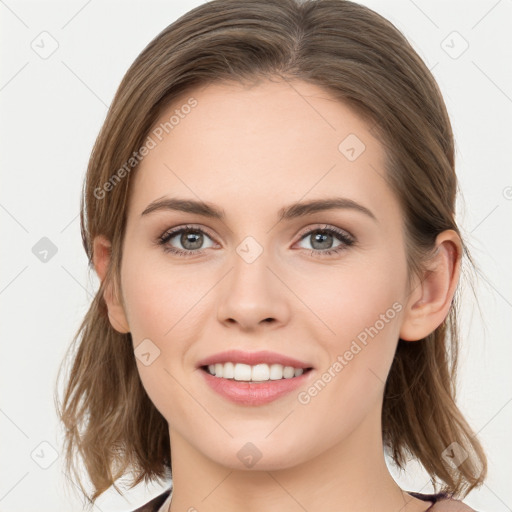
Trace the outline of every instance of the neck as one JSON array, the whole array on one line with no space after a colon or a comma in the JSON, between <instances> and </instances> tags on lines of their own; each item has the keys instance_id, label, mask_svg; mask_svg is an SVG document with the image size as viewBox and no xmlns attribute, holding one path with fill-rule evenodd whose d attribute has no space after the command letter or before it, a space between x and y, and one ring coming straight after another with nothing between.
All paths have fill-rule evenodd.
<instances>
[{"instance_id":1,"label":"neck","mask_svg":"<svg viewBox=\"0 0 512 512\"><path fill-rule=\"evenodd\" d=\"M383 450L380 426L380 409L371 414L378 414L378 418L368 417L347 437L324 452L293 467L258 471L257 466L247 471L224 466L206 457L187 442L179 433L170 428L173 482L172 512L180 510L198 510L202 512L212 512L220 510L226 512L243 511L294 512L304 510L311 512L334 510L341 512L351 512L373 510L401 510L405 512L425 509L425 505L403 492L394 480L386 466Z\"/></svg>"}]
</instances>

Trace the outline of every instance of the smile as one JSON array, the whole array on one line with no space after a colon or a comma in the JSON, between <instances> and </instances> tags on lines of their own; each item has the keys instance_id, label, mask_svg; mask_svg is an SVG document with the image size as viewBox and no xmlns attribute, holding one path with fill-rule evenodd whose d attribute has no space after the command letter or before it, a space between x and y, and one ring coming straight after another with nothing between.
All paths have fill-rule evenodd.
<instances>
[{"instance_id":1,"label":"smile","mask_svg":"<svg viewBox=\"0 0 512 512\"><path fill-rule=\"evenodd\" d=\"M206 371L211 375L218 378L231 379L236 381L255 382L262 382L273 381L298 377L311 368L298 368L291 366L284 366L280 364L261 364L251 365L240 363L227 362L214 364L202 367Z\"/></svg>"}]
</instances>

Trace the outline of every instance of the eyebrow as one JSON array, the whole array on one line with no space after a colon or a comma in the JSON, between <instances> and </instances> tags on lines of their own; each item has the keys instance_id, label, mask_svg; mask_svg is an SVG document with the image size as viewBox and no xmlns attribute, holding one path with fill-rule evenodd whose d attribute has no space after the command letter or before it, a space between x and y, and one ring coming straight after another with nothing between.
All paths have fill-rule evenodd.
<instances>
[{"instance_id":1,"label":"eyebrow","mask_svg":"<svg viewBox=\"0 0 512 512\"><path fill-rule=\"evenodd\" d=\"M305 202L297 202L282 208L278 212L279 220L287 220L312 214L317 212L335 209L350 209L360 212L377 221L376 216L366 207L348 198L336 197L330 198L312 200ZM140 215L143 216L150 214L156 211L168 211L166 210L179 211L200 215L205 217L223 220L225 217L225 211L212 204L201 201L186 199L164 197L150 203Z\"/></svg>"}]
</instances>

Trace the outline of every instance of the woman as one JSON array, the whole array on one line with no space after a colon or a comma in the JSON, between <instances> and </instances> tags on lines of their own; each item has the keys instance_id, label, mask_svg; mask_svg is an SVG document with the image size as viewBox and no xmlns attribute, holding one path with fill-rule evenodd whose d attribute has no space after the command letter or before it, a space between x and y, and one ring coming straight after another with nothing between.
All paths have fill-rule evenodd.
<instances>
[{"instance_id":1,"label":"woman","mask_svg":"<svg viewBox=\"0 0 512 512\"><path fill-rule=\"evenodd\" d=\"M484 451L454 401L454 376L458 341L455 297L463 255L469 257L454 218L456 187L453 135L443 99L431 73L394 25L366 7L345 0L213 1L191 10L157 36L137 58L124 77L92 153L84 187L81 219L84 248L102 283L76 337L77 348L60 413L65 426L68 467L80 479L71 459L79 452L92 483L91 503L125 474L132 473L134 483L172 478L173 486L138 511L367 510L414 511L473 510L457 499L484 482L487 468ZM425 466L436 491L434 495L402 490L386 468L385 451L400 468L412 457Z\"/></svg>"}]
</instances>

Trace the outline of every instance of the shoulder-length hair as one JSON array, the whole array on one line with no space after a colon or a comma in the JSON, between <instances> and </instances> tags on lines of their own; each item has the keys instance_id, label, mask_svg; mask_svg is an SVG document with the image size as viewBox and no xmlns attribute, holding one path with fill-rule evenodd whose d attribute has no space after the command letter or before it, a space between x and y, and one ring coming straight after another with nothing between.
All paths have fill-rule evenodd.
<instances>
[{"instance_id":1,"label":"shoulder-length hair","mask_svg":"<svg viewBox=\"0 0 512 512\"><path fill-rule=\"evenodd\" d=\"M117 294L130 184L137 169L138 152L148 141L148 133L168 106L196 87L222 81L252 82L263 79L302 80L324 88L370 123L372 131L387 149L386 177L403 210L410 275L421 273L438 233L450 228L460 234L454 217L457 183L454 165L454 141L450 122L440 90L428 68L396 27L373 10L347 0L212 0L186 13L152 40L131 65L118 88L91 154L81 198L81 233L91 270L93 266L93 238L102 234L112 242L112 255L108 271L66 355L72 362L62 402L56 406L65 429L66 466L83 488L74 458L79 454L94 488L89 498L92 503L126 473L133 473L132 485L171 477L170 446L167 422L148 397L139 378L130 334L120 334L111 327L103 294L107 282L112 282ZM409 457L417 459L430 475L434 489L457 496L482 484L488 468L483 449L454 401L458 350L457 303L454 299L447 318L434 332L418 342L399 342L385 387L382 414L383 443L398 468L404 468ZM454 442L469 455L457 468L446 463L442 452ZM463 255L471 260L463 243Z\"/></svg>"}]
</instances>

